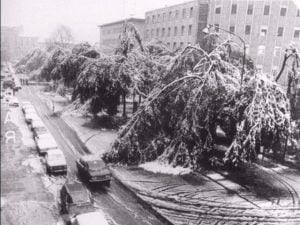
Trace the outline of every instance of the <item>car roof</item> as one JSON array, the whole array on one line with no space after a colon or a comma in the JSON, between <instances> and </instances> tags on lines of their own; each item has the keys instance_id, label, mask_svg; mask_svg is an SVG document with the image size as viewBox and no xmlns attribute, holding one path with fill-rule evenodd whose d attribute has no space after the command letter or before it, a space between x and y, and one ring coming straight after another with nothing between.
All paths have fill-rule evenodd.
<instances>
[{"instance_id":1,"label":"car roof","mask_svg":"<svg viewBox=\"0 0 300 225\"><path fill-rule=\"evenodd\" d=\"M47 151L48 156L49 155L53 155L62 154L63 156L63 153L60 149L56 148L58 149L54 149Z\"/></svg>"},{"instance_id":2,"label":"car roof","mask_svg":"<svg viewBox=\"0 0 300 225\"><path fill-rule=\"evenodd\" d=\"M96 212L91 212L78 215L76 217L77 220L79 225L108 225L108 223L104 215L104 214L99 211L94 211Z\"/></svg>"},{"instance_id":3,"label":"car roof","mask_svg":"<svg viewBox=\"0 0 300 225\"><path fill-rule=\"evenodd\" d=\"M89 194L87 190L83 185L83 184L77 181L68 181L65 185L66 189L70 196L73 202L73 203L78 202L85 202L90 201Z\"/></svg>"}]
</instances>

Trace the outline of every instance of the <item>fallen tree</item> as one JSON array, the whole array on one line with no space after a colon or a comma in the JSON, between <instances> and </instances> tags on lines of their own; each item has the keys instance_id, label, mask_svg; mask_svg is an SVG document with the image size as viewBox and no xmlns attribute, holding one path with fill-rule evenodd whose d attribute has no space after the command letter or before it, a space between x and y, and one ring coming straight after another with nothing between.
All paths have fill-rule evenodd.
<instances>
[{"instance_id":1,"label":"fallen tree","mask_svg":"<svg viewBox=\"0 0 300 225\"><path fill-rule=\"evenodd\" d=\"M209 53L197 46L188 46L169 65L165 73L160 74L163 78L159 84L153 89L126 126L120 133L111 150L104 155L103 159L108 162L127 164L136 164L157 159L170 164L196 168L203 163L215 162L217 153L214 148L217 138L216 131L218 126L224 130L231 142L223 159L229 165L238 166L241 162L254 160L256 156L256 145L264 135L269 135L270 140L268 144L272 146L280 144L282 139L287 136L290 125L289 103L284 92L278 84L265 75L256 73L248 70L243 79L243 87L241 87L241 66L238 59L234 62L230 56L232 48L231 42L225 41Z\"/></svg>"}]
</instances>

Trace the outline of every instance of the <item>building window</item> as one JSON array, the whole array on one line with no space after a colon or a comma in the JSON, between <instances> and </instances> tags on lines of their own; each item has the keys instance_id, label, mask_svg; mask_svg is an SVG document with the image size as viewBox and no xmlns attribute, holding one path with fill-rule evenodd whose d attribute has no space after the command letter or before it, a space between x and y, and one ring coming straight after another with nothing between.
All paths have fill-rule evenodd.
<instances>
[{"instance_id":1,"label":"building window","mask_svg":"<svg viewBox=\"0 0 300 225\"><path fill-rule=\"evenodd\" d=\"M249 4L248 6L247 13L248 15L252 15L253 13L253 4Z\"/></svg>"},{"instance_id":2,"label":"building window","mask_svg":"<svg viewBox=\"0 0 300 225\"><path fill-rule=\"evenodd\" d=\"M174 36L177 36L177 26L175 26L174 29Z\"/></svg>"},{"instance_id":3,"label":"building window","mask_svg":"<svg viewBox=\"0 0 300 225\"><path fill-rule=\"evenodd\" d=\"M219 6L215 8L215 14L221 14L221 7Z\"/></svg>"},{"instance_id":4,"label":"building window","mask_svg":"<svg viewBox=\"0 0 300 225\"><path fill-rule=\"evenodd\" d=\"M161 36L164 37L165 35L165 28L162 28L162 31Z\"/></svg>"},{"instance_id":5,"label":"building window","mask_svg":"<svg viewBox=\"0 0 300 225\"><path fill-rule=\"evenodd\" d=\"M167 36L169 37L171 32L171 28L169 26Z\"/></svg>"},{"instance_id":6,"label":"building window","mask_svg":"<svg viewBox=\"0 0 300 225\"><path fill-rule=\"evenodd\" d=\"M177 45L176 47L176 42L174 42L173 45L173 49L176 49Z\"/></svg>"},{"instance_id":7,"label":"building window","mask_svg":"<svg viewBox=\"0 0 300 225\"><path fill-rule=\"evenodd\" d=\"M159 28L157 28L156 31L156 37L159 37Z\"/></svg>"},{"instance_id":8,"label":"building window","mask_svg":"<svg viewBox=\"0 0 300 225\"><path fill-rule=\"evenodd\" d=\"M234 33L235 31L235 26L230 26L229 29L230 32Z\"/></svg>"},{"instance_id":9,"label":"building window","mask_svg":"<svg viewBox=\"0 0 300 225\"><path fill-rule=\"evenodd\" d=\"M263 45L259 45L258 48L258 52L257 53L260 57L260 55L264 55L265 53L265 46Z\"/></svg>"},{"instance_id":10,"label":"building window","mask_svg":"<svg viewBox=\"0 0 300 225\"><path fill-rule=\"evenodd\" d=\"M188 31L188 35L191 35L192 33L192 25L189 25Z\"/></svg>"},{"instance_id":11,"label":"building window","mask_svg":"<svg viewBox=\"0 0 300 225\"><path fill-rule=\"evenodd\" d=\"M284 28L282 27L278 27L277 37L278 35L278 37L282 37L283 35Z\"/></svg>"},{"instance_id":12,"label":"building window","mask_svg":"<svg viewBox=\"0 0 300 225\"><path fill-rule=\"evenodd\" d=\"M250 35L251 31L251 25L246 25L245 28L245 35Z\"/></svg>"},{"instance_id":13,"label":"building window","mask_svg":"<svg viewBox=\"0 0 300 225\"><path fill-rule=\"evenodd\" d=\"M280 11L280 16L286 16L287 10L287 8L283 7L285 8L281 8Z\"/></svg>"},{"instance_id":14,"label":"building window","mask_svg":"<svg viewBox=\"0 0 300 225\"><path fill-rule=\"evenodd\" d=\"M266 37L268 28L267 26L261 26L260 31L260 36L265 37Z\"/></svg>"},{"instance_id":15,"label":"building window","mask_svg":"<svg viewBox=\"0 0 300 225\"><path fill-rule=\"evenodd\" d=\"M296 28L294 31L294 38L296 38L300 39L300 28Z\"/></svg>"},{"instance_id":16,"label":"building window","mask_svg":"<svg viewBox=\"0 0 300 225\"><path fill-rule=\"evenodd\" d=\"M181 29L181 34L183 37L185 30L185 26L182 26Z\"/></svg>"},{"instance_id":17,"label":"building window","mask_svg":"<svg viewBox=\"0 0 300 225\"><path fill-rule=\"evenodd\" d=\"M281 47L276 46L274 49L273 56L276 57L280 57L281 49Z\"/></svg>"},{"instance_id":18,"label":"building window","mask_svg":"<svg viewBox=\"0 0 300 225\"><path fill-rule=\"evenodd\" d=\"M166 17L166 13L163 13L163 21L165 21Z\"/></svg>"},{"instance_id":19,"label":"building window","mask_svg":"<svg viewBox=\"0 0 300 225\"><path fill-rule=\"evenodd\" d=\"M180 42L180 48L183 48L184 43L182 42Z\"/></svg>"},{"instance_id":20,"label":"building window","mask_svg":"<svg viewBox=\"0 0 300 225\"><path fill-rule=\"evenodd\" d=\"M167 45L170 49L170 42L168 42Z\"/></svg>"},{"instance_id":21,"label":"building window","mask_svg":"<svg viewBox=\"0 0 300 225\"><path fill-rule=\"evenodd\" d=\"M191 7L190 10L190 19L193 15L193 7Z\"/></svg>"},{"instance_id":22,"label":"building window","mask_svg":"<svg viewBox=\"0 0 300 225\"><path fill-rule=\"evenodd\" d=\"M149 36L149 30L146 30L146 35L145 35L147 39Z\"/></svg>"},{"instance_id":23,"label":"building window","mask_svg":"<svg viewBox=\"0 0 300 225\"><path fill-rule=\"evenodd\" d=\"M297 10L297 15L295 16L300 17L300 9Z\"/></svg>"},{"instance_id":24,"label":"building window","mask_svg":"<svg viewBox=\"0 0 300 225\"><path fill-rule=\"evenodd\" d=\"M169 20L171 20L172 14L172 12L169 12Z\"/></svg>"},{"instance_id":25,"label":"building window","mask_svg":"<svg viewBox=\"0 0 300 225\"><path fill-rule=\"evenodd\" d=\"M219 24L214 24L215 28L215 32L217 32L218 34L219 30Z\"/></svg>"},{"instance_id":26,"label":"building window","mask_svg":"<svg viewBox=\"0 0 300 225\"><path fill-rule=\"evenodd\" d=\"M151 32L151 38L155 37L154 36L154 29L152 29Z\"/></svg>"},{"instance_id":27,"label":"building window","mask_svg":"<svg viewBox=\"0 0 300 225\"><path fill-rule=\"evenodd\" d=\"M155 20L155 16L153 14L152 18L152 22L153 24Z\"/></svg>"},{"instance_id":28,"label":"building window","mask_svg":"<svg viewBox=\"0 0 300 225\"><path fill-rule=\"evenodd\" d=\"M236 14L237 12L237 4L232 4L231 10L231 14Z\"/></svg>"},{"instance_id":29,"label":"building window","mask_svg":"<svg viewBox=\"0 0 300 225\"><path fill-rule=\"evenodd\" d=\"M269 15L270 7L270 5L265 5L264 8L264 15Z\"/></svg>"},{"instance_id":30,"label":"building window","mask_svg":"<svg viewBox=\"0 0 300 225\"><path fill-rule=\"evenodd\" d=\"M185 18L186 14L186 9L183 9L182 12L182 18Z\"/></svg>"},{"instance_id":31,"label":"building window","mask_svg":"<svg viewBox=\"0 0 300 225\"><path fill-rule=\"evenodd\" d=\"M148 25L150 21L150 17L148 15L147 18L146 22Z\"/></svg>"},{"instance_id":32,"label":"building window","mask_svg":"<svg viewBox=\"0 0 300 225\"><path fill-rule=\"evenodd\" d=\"M179 10L176 10L175 14L175 18L178 19L179 17Z\"/></svg>"},{"instance_id":33,"label":"building window","mask_svg":"<svg viewBox=\"0 0 300 225\"><path fill-rule=\"evenodd\" d=\"M158 14L157 17L157 21L155 22L160 22L160 14Z\"/></svg>"}]
</instances>

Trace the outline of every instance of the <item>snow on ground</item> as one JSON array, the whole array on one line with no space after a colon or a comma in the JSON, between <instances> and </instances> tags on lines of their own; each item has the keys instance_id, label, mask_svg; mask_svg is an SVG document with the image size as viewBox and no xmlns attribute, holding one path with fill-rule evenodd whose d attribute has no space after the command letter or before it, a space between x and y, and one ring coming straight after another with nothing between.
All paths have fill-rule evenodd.
<instances>
[{"instance_id":1,"label":"snow on ground","mask_svg":"<svg viewBox=\"0 0 300 225\"><path fill-rule=\"evenodd\" d=\"M184 168L180 166L172 167L173 166L166 164L161 163L163 162L154 161L152 162L148 162L140 165L138 166L142 168L145 170L155 173L167 174L174 175L182 175L187 174L191 172L191 169L189 168Z\"/></svg>"},{"instance_id":2,"label":"snow on ground","mask_svg":"<svg viewBox=\"0 0 300 225\"><path fill-rule=\"evenodd\" d=\"M4 205L5 207L6 201L7 200L3 197L1 197L1 209Z\"/></svg>"},{"instance_id":3,"label":"snow on ground","mask_svg":"<svg viewBox=\"0 0 300 225\"><path fill-rule=\"evenodd\" d=\"M22 162L22 165L25 166L29 166L32 172L35 173L44 173L44 170L41 164L39 157L37 157L33 156L29 158Z\"/></svg>"},{"instance_id":4,"label":"snow on ground","mask_svg":"<svg viewBox=\"0 0 300 225\"><path fill-rule=\"evenodd\" d=\"M8 203L1 214L1 224L11 224L38 225L36 224L45 225L56 225L57 223L57 219L50 213L48 212L53 212L54 215L55 209L52 205L47 202L33 201L20 201L18 202L14 202ZM21 223L20 218L22 218L22 222Z\"/></svg>"},{"instance_id":5,"label":"snow on ground","mask_svg":"<svg viewBox=\"0 0 300 225\"><path fill-rule=\"evenodd\" d=\"M22 135L22 141L25 146L30 147L30 148L36 146L32 137L32 133L30 132L29 131L28 127L25 123L25 119L20 109L18 108L12 108L8 111L10 112L10 116L11 122L15 124L19 129Z\"/></svg>"}]
</instances>

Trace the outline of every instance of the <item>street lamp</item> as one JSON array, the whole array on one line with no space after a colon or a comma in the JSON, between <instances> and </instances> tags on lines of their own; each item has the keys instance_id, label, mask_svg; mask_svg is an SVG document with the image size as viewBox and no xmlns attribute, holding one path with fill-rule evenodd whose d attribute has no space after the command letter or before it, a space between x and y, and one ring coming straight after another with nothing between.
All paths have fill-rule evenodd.
<instances>
[{"instance_id":1,"label":"street lamp","mask_svg":"<svg viewBox=\"0 0 300 225\"><path fill-rule=\"evenodd\" d=\"M214 25L210 24L208 24L202 31L203 33L208 34L210 33L210 30L213 26L216 29L221 30L237 37L243 44L243 64L241 76L241 86L242 88L243 77L245 70L244 66L245 68L246 54L246 44L244 40L238 35L230 31L226 30Z\"/></svg>"}]
</instances>

